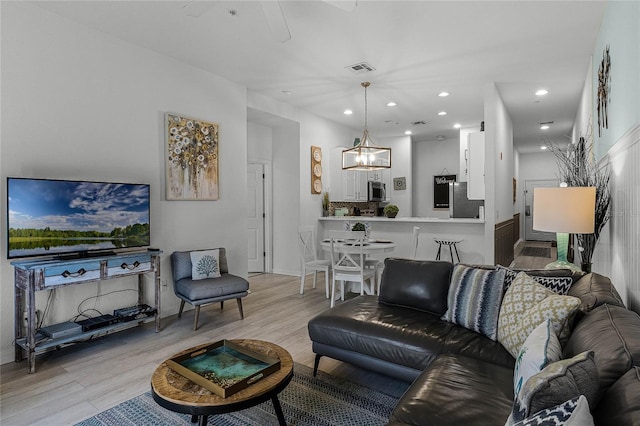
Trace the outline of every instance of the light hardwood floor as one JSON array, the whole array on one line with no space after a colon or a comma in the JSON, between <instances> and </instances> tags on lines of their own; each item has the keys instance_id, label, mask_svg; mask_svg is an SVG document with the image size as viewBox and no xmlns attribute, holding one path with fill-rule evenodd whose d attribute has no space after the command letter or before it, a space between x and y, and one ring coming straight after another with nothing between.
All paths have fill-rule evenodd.
<instances>
[{"instance_id":1,"label":"light hardwood floor","mask_svg":"<svg viewBox=\"0 0 640 426\"><path fill-rule=\"evenodd\" d=\"M193 331L193 310L187 311L181 319L171 316L162 320L162 331L156 334L151 323L96 340L87 344L80 344L38 356L36 360L36 373L27 375L26 362L3 364L0 370L0 422L3 426L16 425L66 425L75 423L149 390L151 375L160 362L185 348L222 339L245 338L271 341L285 348L292 354L294 361L312 367L314 358L307 330L307 320L329 307L329 300L325 298L324 277L320 272L317 289L311 289L312 275L307 276L305 295L299 295L299 277L268 274L253 275L249 278L251 294L243 299L245 318L240 320L236 303L232 301L225 303L224 310L220 311L219 303L201 308L199 330ZM382 387L386 378L324 357L319 365L321 370L372 386L378 381Z\"/></svg>"},{"instance_id":2,"label":"light hardwood floor","mask_svg":"<svg viewBox=\"0 0 640 426\"><path fill-rule=\"evenodd\" d=\"M514 268L523 269L544 269L545 265L552 262L557 259L557 248L551 242L539 241L530 241L526 242L520 242L515 249L515 258L510 266ZM525 247L539 247L550 248L550 257L545 257L523 256L522 253Z\"/></svg>"},{"instance_id":3,"label":"light hardwood floor","mask_svg":"<svg viewBox=\"0 0 640 426\"><path fill-rule=\"evenodd\" d=\"M26 362L3 364L0 369L0 422L3 426L16 425L67 425L75 423L149 390L151 375L160 362L183 349L203 343L224 339L245 338L268 340L285 347L292 355L295 362L312 367L314 358L307 330L308 320L330 306L324 294L324 277L320 272L317 289L311 289L312 275L307 276L305 295L299 295L299 278L272 274L250 275L251 294L243 300L245 319L240 321L236 303L229 301L221 312L218 303L201 309L199 330L192 332L193 310L186 312L180 320L175 316L162 319L162 332L156 334L151 323L84 344L80 344L38 356L35 374L26 374ZM334 375L347 378L374 388L385 386L386 378L325 357L321 360L320 369ZM553 259L517 256L512 265L522 268L540 268Z\"/></svg>"}]
</instances>

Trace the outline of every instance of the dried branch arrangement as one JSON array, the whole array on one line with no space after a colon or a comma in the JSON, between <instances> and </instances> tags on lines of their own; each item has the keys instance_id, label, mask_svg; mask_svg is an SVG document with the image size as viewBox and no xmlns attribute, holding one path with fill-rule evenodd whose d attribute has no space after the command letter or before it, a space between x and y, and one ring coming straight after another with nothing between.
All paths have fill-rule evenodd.
<instances>
[{"instance_id":1,"label":"dried branch arrangement","mask_svg":"<svg viewBox=\"0 0 640 426\"><path fill-rule=\"evenodd\" d=\"M610 217L611 195L609 187L611 172L608 162L600 163L595 160L592 142L587 142L582 136L576 144L569 144L567 148L561 148L551 140L546 142L549 149L555 155L559 171L559 179L571 187L581 187L592 186L596 187L595 229L593 234L576 234L583 270L588 272L600 234Z\"/></svg>"}]
</instances>

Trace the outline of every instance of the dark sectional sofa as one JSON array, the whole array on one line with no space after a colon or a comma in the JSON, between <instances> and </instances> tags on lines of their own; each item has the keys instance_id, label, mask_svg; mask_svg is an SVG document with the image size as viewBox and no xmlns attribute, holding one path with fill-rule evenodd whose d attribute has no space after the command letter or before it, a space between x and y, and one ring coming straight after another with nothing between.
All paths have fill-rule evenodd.
<instances>
[{"instance_id":1,"label":"dark sectional sofa","mask_svg":"<svg viewBox=\"0 0 640 426\"><path fill-rule=\"evenodd\" d=\"M323 355L412 383L393 411L389 425L504 425L511 412L514 399L513 380L515 359L500 343L468 329L440 319L447 309L447 298L453 265L447 262L386 259L379 296L358 296L318 315L309 322L308 328L316 358L315 370ZM572 333L563 348L563 358L570 358L585 351L593 351L600 387L590 409L596 425L640 425L640 316L627 309L609 279L594 272L575 279L568 294L580 299L581 305L573 321Z\"/></svg>"}]
</instances>

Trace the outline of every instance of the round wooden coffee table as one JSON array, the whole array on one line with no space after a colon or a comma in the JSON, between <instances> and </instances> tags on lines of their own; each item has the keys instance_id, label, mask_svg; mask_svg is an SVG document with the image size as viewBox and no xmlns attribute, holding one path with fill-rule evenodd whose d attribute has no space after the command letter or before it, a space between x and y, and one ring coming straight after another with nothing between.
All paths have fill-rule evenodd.
<instances>
[{"instance_id":1,"label":"round wooden coffee table","mask_svg":"<svg viewBox=\"0 0 640 426\"><path fill-rule=\"evenodd\" d=\"M197 421L200 426L206 425L209 415L222 414L237 411L251 407L268 400L272 401L280 425L286 425L281 406L277 396L289 383L293 376L293 361L291 355L283 348L273 343L256 340L239 339L230 341L253 351L272 357L280 359L281 369L240 391L226 398L222 398L170 369L164 361L152 374L151 385L153 398L160 406L179 413L191 414L193 424ZM194 351L211 344L207 343L186 350L174 355L171 358Z\"/></svg>"}]
</instances>

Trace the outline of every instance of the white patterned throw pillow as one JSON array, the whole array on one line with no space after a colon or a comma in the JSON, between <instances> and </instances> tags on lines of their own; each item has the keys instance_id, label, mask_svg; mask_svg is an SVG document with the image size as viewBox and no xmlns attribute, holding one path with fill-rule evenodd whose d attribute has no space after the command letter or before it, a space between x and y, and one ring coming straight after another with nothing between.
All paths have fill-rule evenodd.
<instances>
[{"instance_id":1,"label":"white patterned throw pillow","mask_svg":"<svg viewBox=\"0 0 640 426\"><path fill-rule=\"evenodd\" d=\"M550 319L554 330L558 336L561 344L568 338L570 331L570 322L581 303L580 299L570 296L561 296L539 284L525 273L521 271L516 277L504 296L499 315L497 339L515 358L527 337L538 325L546 319Z\"/></svg>"},{"instance_id":2,"label":"white patterned throw pillow","mask_svg":"<svg viewBox=\"0 0 640 426\"><path fill-rule=\"evenodd\" d=\"M219 262L219 249L214 250L196 251L191 252L190 254L192 266L192 280L199 280L211 278L217 278L221 276Z\"/></svg>"},{"instance_id":3,"label":"white patterned throw pillow","mask_svg":"<svg viewBox=\"0 0 640 426\"><path fill-rule=\"evenodd\" d=\"M547 319L533 330L527 338L522 346L516 359L514 371L514 395L517 395L524 384L529 378L542 370L548 364L562 359L562 349L551 323L550 319Z\"/></svg>"}]
</instances>

